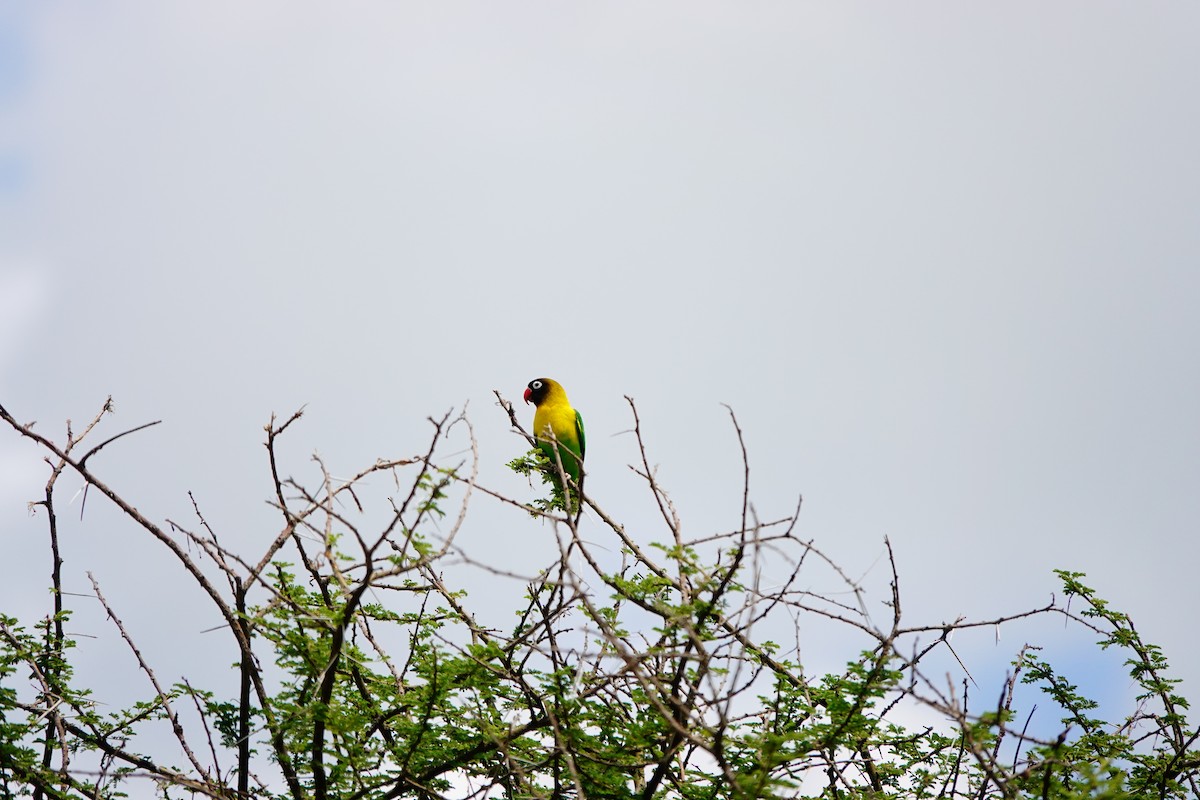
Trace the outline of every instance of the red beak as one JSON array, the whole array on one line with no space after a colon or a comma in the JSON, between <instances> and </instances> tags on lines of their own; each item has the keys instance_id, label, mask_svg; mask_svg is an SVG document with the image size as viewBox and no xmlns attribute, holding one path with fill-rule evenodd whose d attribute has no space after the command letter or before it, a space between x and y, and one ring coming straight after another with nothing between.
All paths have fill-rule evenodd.
<instances>
[{"instance_id":1,"label":"red beak","mask_svg":"<svg viewBox=\"0 0 1200 800\"><path fill-rule=\"evenodd\" d=\"M526 403L530 403L530 398L532 394L532 389L526 388L523 395L524 400Z\"/></svg>"}]
</instances>

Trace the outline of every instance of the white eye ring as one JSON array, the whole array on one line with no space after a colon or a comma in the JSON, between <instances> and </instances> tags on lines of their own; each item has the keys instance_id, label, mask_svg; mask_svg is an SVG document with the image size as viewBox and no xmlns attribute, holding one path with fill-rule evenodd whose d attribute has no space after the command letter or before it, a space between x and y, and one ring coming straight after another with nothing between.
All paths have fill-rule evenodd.
<instances>
[{"instance_id":1,"label":"white eye ring","mask_svg":"<svg viewBox=\"0 0 1200 800\"><path fill-rule=\"evenodd\" d=\"M531 383L531 387L536 390L542 388L543 383L539 380L536 380Z\"/></svg>"}]
</instances>

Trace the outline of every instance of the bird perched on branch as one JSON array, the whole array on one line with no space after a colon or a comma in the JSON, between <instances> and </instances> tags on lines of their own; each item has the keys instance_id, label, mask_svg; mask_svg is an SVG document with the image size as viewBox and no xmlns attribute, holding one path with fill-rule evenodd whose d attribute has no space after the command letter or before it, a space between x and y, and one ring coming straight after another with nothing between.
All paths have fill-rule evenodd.
<instances>
[{"instance_id":1,"label":"bird perched on branch","mask_svg":"<svg viewBox=\"0 0 1200 800\"><path fill-rule=\"evenodd\" d=\"M523 395L527 403L532 402L536 407L533 424L533 432L539 447L549 459L555 483L564 489L564 495L568 494L561 485L558 463L575 484L578 492L583 478L582 465L585 452L585 434L581 415L572 407L562 386L554 380L547 378L536 378L529 383Z\"/></svg>"}]
</instances>

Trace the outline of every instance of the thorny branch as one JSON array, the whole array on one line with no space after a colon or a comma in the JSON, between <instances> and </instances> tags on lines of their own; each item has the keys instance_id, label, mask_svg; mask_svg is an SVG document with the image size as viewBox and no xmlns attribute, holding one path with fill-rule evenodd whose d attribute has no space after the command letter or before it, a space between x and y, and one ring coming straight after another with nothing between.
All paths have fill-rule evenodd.
<instances>
[{"instance_id":1,"label":"thorny branch","mask_svg":"<svg viewBox=\"0 0 1200 800\"><path fill-rule=\"evenodd\" d=\"M897 763L910 761L934 770L940 798L1013 798L1034 780L1043 794L1064 768L1068 735L1031 735L1032 712L1012 727L1026 647L993 706L977 712L969 701L970 675L949 637L1051 614L1109 636L1102 622L1051 603L1034 609L950 622L908 624L893 544L884 540L890 574L886 625L873 622L866 590L828 553L796 535L801 499L789 515L761 522L752 499L748 446L734 410L728 411L743 469L734 530L686 532L681 515L652 465L636 403L628 397L638 478L654 499L661 522L621 521L579 487L579 513L546 512L480 483L480 449L465 413L432 419L429 443L415 456L382 459L342 479L314 455L319 477L312 483L287 475L282 443L304 410L265 426L273 507L282 523L255 558L222 542L189 494L199 530L151 522L94 471L89 457L145 425L109 437L77 459L78 447L112 409L111 398L83 433L57 444L0 409L0 419L46 452L52 472L37 506L47 511L52 560L53 609L41 640L31 639L10 621L0 619L0 643L29 669L33 695L2 702L38 721L41 746L31 764L0 760L0 792L6 775L21 775L37 798L111 797L130 773L212 797L373 798L472 796L677 798L704 784L719 798L775 797L819 778L831 796L888 795ZM153 701L137 712L105 723L69 681L61 551L54 500L60 477L69 470L100 492L174 558L214 605L238 667L235 702L225 703L186 679L165 686L93 578L93 592L153 688ZM458 544L470 505L480 497L500 511L532 512L552 537L500 529L495 537L528 551L527 570L502 570ZM1165 716L1157 729L1172 748L1161 786L1194 785L1200 732L1185 728L1182 703L1164 687ZM819 619L859 637L842 673L811 674L800 661L801 629ZM492 575L498 585L525 587L515 624L463 591L464 573ZM167 766L166 755L143 755L143 731L158 717L169 726L187 767ZM903 708L939 713L950 736L932 726L897 734L888 726ZM1168 686L1157 653L1117 620L1154 686ZM925 674L934 653L957 660L963 684ZM470 457L454 463L440 456L456 429L466 435ZM494 393L514 430L534 448L511 403ZM814 575L837 580L838 591L813 591ZM97 754L99 769L78 762L83 751ZM1152 713L1128 720L1128 734ZM226 772L219 766L228 751L235 766ZM380 498L381 477L394 489ZM1006 762L1003 742L1016 744Z\"/></svg>"}]
</instances>

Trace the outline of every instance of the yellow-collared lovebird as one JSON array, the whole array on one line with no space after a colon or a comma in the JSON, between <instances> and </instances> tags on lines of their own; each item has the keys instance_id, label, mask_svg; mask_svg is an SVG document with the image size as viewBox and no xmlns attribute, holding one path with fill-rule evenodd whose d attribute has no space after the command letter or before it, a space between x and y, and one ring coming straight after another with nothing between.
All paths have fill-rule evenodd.
<instances>
[{"instance_id":1,"label":"yellow-collared lovebird","mask_svg":"<svg viewBox=\"0 0 1200 800\"><path fill-rule=\"evenodd\" d=\"M557 463L561 459L562 467L578 487L582 480L582 464L586 446L584 428L581 415L571 406L565 391L560 384L550 378L538 378L530 381L523 395L527 403L532 402L536 407L533 424L533 431L540 448L549 458L553 471L557 474ZM555 456L555 441L558 446L558 457Z\"/></svg>"}]
</instances>

